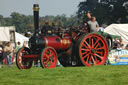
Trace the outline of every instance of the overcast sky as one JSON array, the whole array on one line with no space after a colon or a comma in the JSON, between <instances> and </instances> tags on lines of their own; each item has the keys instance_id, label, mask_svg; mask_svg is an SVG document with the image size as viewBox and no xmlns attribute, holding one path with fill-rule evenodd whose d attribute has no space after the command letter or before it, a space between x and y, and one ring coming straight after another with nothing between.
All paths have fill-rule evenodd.
<instances>
[{"instance_id":1,"label":"overcast sky","mask_svg":"<svg viewBox=\"0 0 128 85\"><path fill-rule=\"evenodd\" d=\"M40 7L40 16L50 15L54 15L65 14L68 16L72 15L70 14L75 14L78 9L77 7L80 1L85 1L83 0L0 0L0 15L3 15L4 17L11 16L9 15L13 12L18 12L22 14L31 15L33 14L32 9L34 3L38 3Z\"/></svg>"}]
</instances>

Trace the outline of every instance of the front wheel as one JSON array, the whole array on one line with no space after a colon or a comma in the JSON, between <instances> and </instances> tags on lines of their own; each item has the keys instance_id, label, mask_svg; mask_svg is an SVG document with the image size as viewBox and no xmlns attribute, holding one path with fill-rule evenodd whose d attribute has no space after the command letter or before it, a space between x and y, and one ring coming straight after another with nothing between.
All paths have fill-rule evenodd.
<instances>
[{"instance_id":1,"label":"front wheel","mask_svg":"<svg viewBox=\"0 0 128 85\"><path fill-rule=\"evenodd\" d=\"M42 68L52 68L56 67L57 61L57 54L54 48L50 47L45 47L47 48L44 48L42 52L40 61Z\"/></svg>"}]
</instances>

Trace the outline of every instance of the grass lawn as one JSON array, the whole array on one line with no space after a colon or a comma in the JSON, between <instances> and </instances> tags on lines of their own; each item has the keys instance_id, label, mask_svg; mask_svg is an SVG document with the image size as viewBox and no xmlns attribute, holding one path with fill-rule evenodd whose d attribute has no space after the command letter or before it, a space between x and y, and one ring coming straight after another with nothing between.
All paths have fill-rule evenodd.
<instances>
[{"instance_id":1,"label":"grass lawn","mask_svg":"<svg viewBox=\"0 0 128 85\"><path fill-rule=\"evenodd\" d=\"M128 85L128 66L102 66L84 67L65 67L67 68L61 67L57 67L53 69L43 69L40 67L34 67L29 70L18 70L16 66L11 67L13 68L3 67L5 68L0 68L0 85Z\"/></svg>"}]
</instances>

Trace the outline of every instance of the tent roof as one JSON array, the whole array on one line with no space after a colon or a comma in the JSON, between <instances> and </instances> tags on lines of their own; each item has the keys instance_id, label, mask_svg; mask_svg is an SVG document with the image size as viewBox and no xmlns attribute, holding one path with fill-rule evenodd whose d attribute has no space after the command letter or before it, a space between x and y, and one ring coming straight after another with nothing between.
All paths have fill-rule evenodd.
<instances>
[{"instance_id":1,"label":"tent roof","mask_svg":"<svg viewBox=\"0 0 128 85\"><path fill-rule=\"evenodd\" d=\"M117 35L121 36L121 37L124 41L128 43L128 24L113 24L109 25L109 26L105 28L104 32L106 32L113 35Z\"/></svg>"},{"instance_id":2,"label":"tent roof","mask_svg":"<svg viewBox=\"0 0 128 85\"><path fill-rule=\"evenodd\" d=\"M127 32L128 32L128 24L113 24L109 25L108 27L106 27L104 31L107 32L112 30L112 28L116 30Z\"/></svg>"},{"instance_id":3,"label":"tent roof","mask_svg":"<svg viewBox=\"0 0 128 85\"><path fill-rule=\"evenodd\" d=\"M26 37L19 33L15 32L15 34L16 42L21 41L28 41L30 39Z\"/></svg>"},{"instance_id":4,"label":"tent roof","mask_svg":"<svg viewBox=\"0 0 128 85\"><path fill-rule=\"evenodd\" d=\"M22 47L25 41L26 42L28 43L29 39L29 38L26 37L19 33L15 32L15 36L16 42L20 42Z\"/></svg>"}]
</instances>

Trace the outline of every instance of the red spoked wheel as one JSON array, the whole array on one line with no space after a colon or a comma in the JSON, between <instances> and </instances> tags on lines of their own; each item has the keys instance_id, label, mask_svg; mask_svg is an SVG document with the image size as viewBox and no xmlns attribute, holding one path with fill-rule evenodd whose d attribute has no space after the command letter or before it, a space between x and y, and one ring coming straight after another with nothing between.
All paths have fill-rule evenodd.
<instances>
[{"instance_id":1,"label":"red spoked wheel","mask_svg":"<svg viewBox=\"0 0 128 85\"><path fill-rule=\"evenodd\" d=\"M19 49L19 50L16 56L16 64L19 69L30 69L32 66L33 61L29 59L23 57L24 55L29 54L29 48L23 48Z\"/></svg>"},{"instance_id":2,"label":"red spoked wheel","mask_svg":"<svg viewBox=\"0 0 128 85\"><path fill-rule=\"evenodd\" d=\"M92 34L85 35L82 39L80 43L79 50L79 55L82 62L85 66L102 65L106 62L106 61L108 54L108 47L107 43L104 38L100 35L95 33L90 33Z\"/></svg>"},{"instance_id":3,"label":"red spoked wheel","mask_svg":"<svg viewBox=\"0 0 128 85\"><path fill-rule=\"evenodd\" d=\"M41 56L41 60L40 58L41 62L40 62L42 67L45 68L52 68L56 67L57 61L57 54L54 48L50 47L46 47L48 48L43 49Z\"/></svg>"}]
</instances>

